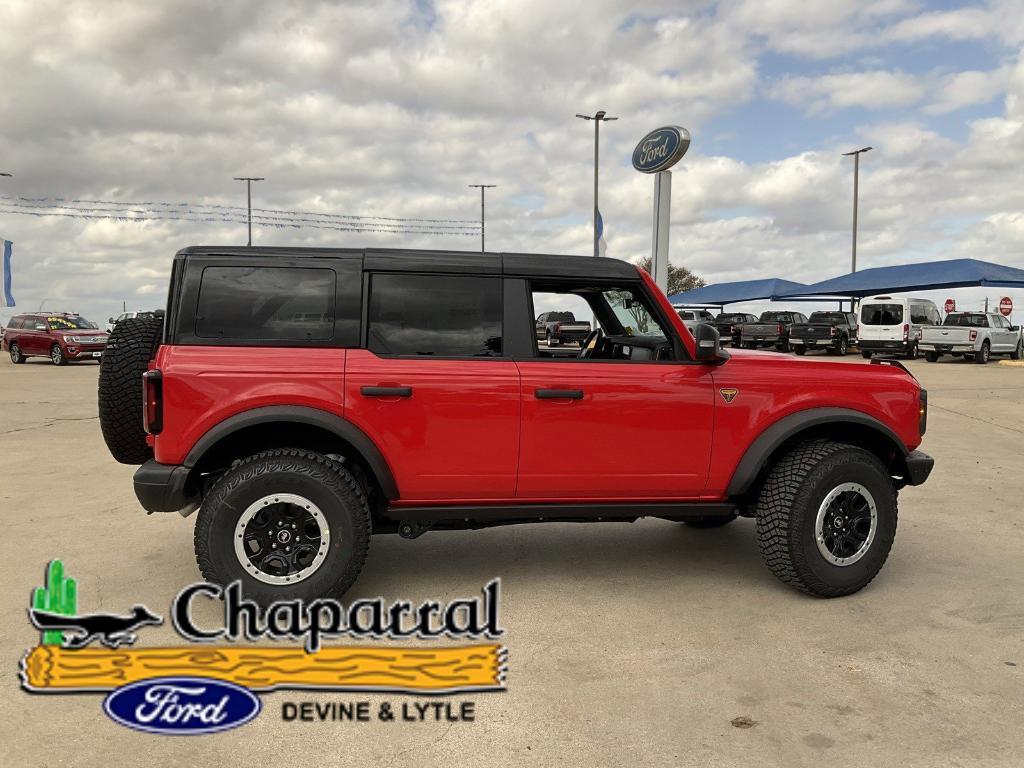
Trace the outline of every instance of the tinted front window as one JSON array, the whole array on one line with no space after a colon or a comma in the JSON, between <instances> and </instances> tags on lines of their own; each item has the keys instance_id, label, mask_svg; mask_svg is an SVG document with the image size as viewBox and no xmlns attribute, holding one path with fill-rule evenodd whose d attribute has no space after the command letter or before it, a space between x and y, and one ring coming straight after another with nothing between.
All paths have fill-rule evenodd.
<instances>
[{"instance_id":1,"label":"tinted front window","mask_svg":"<svg viewBox=\"0 0 1024 768\"><path fill-rule=\"evenodd\" d=\"M326 340L333 336L334 322L335 273L332 269L312 268L242 267L211 267L203 271L196 316L196 333L197 337L260 340Z\"/></svg>"},{"instance_id":2,"label":"tinted front window","mask_svg":"<svg viewBox=\"0 0 1024 768\"><path fill-rule=\"evenodd\" d=\"M464 277L399 274L375 274L371 282L368 325L368 348L378 354L410 355L448 357L479 357L502 356L502 321L501 279L489 277Z\"/></svg>"},{"instance_id":3,"label":"tinted front window","mask_svg":"<svg viewBox=\"0 0 1024 768\"><path fill-rule=\"evenodd\" d=\"M895 325L903 323L903 308L901 304L872 304L863 306L861 312L861 323L867 325L885 326L890 325Z\"/></svg>"}]
</instances>

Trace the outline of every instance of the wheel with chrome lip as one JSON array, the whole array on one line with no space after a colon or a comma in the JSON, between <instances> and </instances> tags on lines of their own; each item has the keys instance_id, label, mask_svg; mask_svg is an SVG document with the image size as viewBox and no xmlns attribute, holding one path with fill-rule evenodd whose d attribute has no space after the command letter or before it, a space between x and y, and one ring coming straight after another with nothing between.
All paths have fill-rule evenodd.
<instances>
[{"instance_id":1,"label":"wheel with chrome lip","mask_svg":"<svg viewBox=\"0 0 1024 768\"><path fill-rule=\"evenodd\" d=\"M18 344L14 343L9 346L9 353L12 363L17 364L23 364L26 359L22 353Z\"/></svg>"},{"instance_id":2,"label":"wheel with chrome lip","mask_svg":"<svg viewBox=\"0 0 1024 768\"><path fill-rule=\"evenodd\" d=\"M206 580L223 585L241 579L243 595L265 606L275 600L341 597L356 580L367 554L370 532L369 508L361 485L344 466L316 453L294 449L280 449L261 453L243 460L224 473L202 503L195 527L195 552L201 572Z\"/></svg>"},{"instance_id":3,"label":"wheel with chrome lip","mask_svg":"<svg viewBox=\"0 0 1024 768\"><path fill-rule=\"evenodd\" d=\"M991 351L990 346L988 341L984 341L979 352L974 355L974 362L977 364L986 364L990 361Z\"/></svg>"},{"instance_id":4,"label":"wheel with chrome lip","mask_svg":"<svg viewBox=\"0 0 1024 768\"><path fill-rule=\"evenodd\" d=\"M888 470L875 455L859 447L823 439L816 439L797 445L774 464L762 488L757 508L756 532L762 556L769 568L782 581L806 593L822 597L837 597L858 591L874 578L886 560L895 536L897 521L896 489Z\"/></svg>"},{"instance_id":5,"label":"wheel with chrome lip","mask_svg":"<svg viewBox=\"0 0 1024 768\"><path fill-rule=\"evenodd\" d=\"M66 359L61 348L58 344L54 344L50 350L50 358L52 363L56 366L62 366L66 364Z\"/></svg>"}]
</instances>

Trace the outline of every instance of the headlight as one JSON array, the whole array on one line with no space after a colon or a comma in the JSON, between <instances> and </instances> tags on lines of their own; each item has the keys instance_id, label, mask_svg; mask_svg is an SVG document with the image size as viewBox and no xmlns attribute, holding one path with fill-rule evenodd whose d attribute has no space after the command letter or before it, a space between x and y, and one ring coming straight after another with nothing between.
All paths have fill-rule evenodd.
<instances>
[{"instance_id":1,"label":"headlight","mask_svg":"<svg viewBox=\"0 0 1024 768\"><path fill-rule=\"evenodd\" d=\"M74 343L76 337L65 335L64 334L63 339L65 343Z\"/></svg>"}]
</instances>

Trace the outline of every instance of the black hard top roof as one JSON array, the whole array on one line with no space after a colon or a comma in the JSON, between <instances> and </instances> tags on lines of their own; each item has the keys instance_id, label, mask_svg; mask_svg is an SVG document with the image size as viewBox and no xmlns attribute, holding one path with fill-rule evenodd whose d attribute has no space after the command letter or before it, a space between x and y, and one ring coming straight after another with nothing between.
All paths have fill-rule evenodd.
<instances>
[{"instance_id":1,"label":"black hard top roof","mask_svg":"<svg viewBox=\"0 0 1024 768\"><path fill-rule=\"evenodd\" d=\"M250 246L192 246L180 250L176 256L220 256L232 258L259 258L282 257L290 258L363 257L365 269L377 271L414 271L517 275L537 277L586 277L608 279L637 279L636 267L628 262L613 258L569 255L555 255L436 250L321 248Z\"/></svg>"}]
</instances>

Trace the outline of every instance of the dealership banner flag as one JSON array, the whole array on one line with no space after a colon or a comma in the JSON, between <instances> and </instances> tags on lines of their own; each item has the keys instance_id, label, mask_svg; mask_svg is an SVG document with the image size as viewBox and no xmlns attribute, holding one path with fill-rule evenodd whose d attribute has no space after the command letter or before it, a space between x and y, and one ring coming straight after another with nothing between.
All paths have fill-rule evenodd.
<instances>
[{"instance_id":1,"label":"dealership banner flag","mask_svg":"<svg viewBox=\"0 0 1024 768\"><path fill-rule=\"evenodd\" d=\"M599 256L605 256L606 254L607 247L604 235L604 227L603 218L599 210L597 212L597 228L598 250Z\"/></svg>"},{"instance_id":2,"label":"dealership banner flag","mask_svg":"<svg viewBox=\"0 0 1024 768\"><path fill-rule=\"evenodd\" d=\"M0 286L2 286L2 296L0 296L0 306L9 307L15 307L15 301L12 291L12 276L11 265L13 244L10 240L3 239L3 249L2 262L0 262Z\"/></svg>"}]
</instances>

